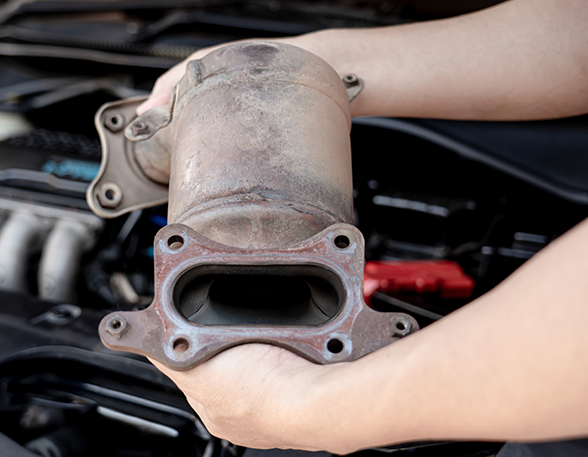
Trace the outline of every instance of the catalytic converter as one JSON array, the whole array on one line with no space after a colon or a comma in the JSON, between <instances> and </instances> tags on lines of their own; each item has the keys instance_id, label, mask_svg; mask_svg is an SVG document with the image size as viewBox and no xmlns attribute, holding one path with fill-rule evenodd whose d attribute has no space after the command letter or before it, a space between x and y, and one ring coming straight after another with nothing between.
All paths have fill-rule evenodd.
<instances>
[{"instance_id":1,"label":"catalytic converter","mask_svg":"<svg viewBox=\"0 0 588 457\"><path fill-rule=\"evenodd\" d=\"M415 319L403 313L379 313L366 306L363 299L364 239L353 225L353 193L349 131L351 126L349 102L363 88L363 81L351 74L341 79L329 65L316 56L297 47L270 42L255 41L228 45L189 63L167 106L155 107L136 118L135 111L142 98L104 104L95 117L103 148L101 171L88 189L87 199L95 214L108 218L169 201L168 223L155 237L155 296L152 305L140 311L118 312L106 316L100 325L100 335L106 347L153 357L176 371L189 369L234 345L257 342L280 346L320 364L354 360L419 329Z\"/></svg>"}]
</instances>

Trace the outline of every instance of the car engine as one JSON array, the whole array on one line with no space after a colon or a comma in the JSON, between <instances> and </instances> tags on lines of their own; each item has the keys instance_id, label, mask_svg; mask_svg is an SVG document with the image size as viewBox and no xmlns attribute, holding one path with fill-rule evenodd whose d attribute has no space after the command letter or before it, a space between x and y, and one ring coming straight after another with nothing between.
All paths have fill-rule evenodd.
<instances>
[{"instance_id":1,"label":"car engine","mask_svg":"<svg viewBox=\"0 0 588 457\"><path fill-rule=\"evenodd\" d=\"M0 360L0 456L100 457L251 457L266 452L239 447L210 435L176 386L139 354L154 353L153 347L121 353L105 347L98 332L110 324L109 348L125 341L121 333L132 335L117 318L148 313L158 296L158 257L180 253L202 234L218 223L227 228L216 242L237 246L247 228L200 200L198 223L184 216L192 203L171 197L168 217L166 168L151 167L156 185L136 192L137 201L120 212L118 197L133 176L124 173L105 187L89 187L100 175L106 137L111 141L147 134L142 125L132 124L137 103L147 95L159 75L200 48L245 38L260 39L304 33L331 27L362 27L399 24L455 15L490 6L498 1L367 0L283 1L249 0L237 1L177 0L82 1L13 0L0 3ZM262 191L245 210L260 215L268 205L283 211L275 221L263 216L260 226L267 230L244 238L249 248L289 249L330 227L328 253L317 261L301 250L297 254L306 262L334 262L350 271L365 260L365 270L334 278L321 270L297 267L260 255L246 273L256 275L256 288L239 278L238 253L215 246L227 261L224 269L193 265L178 276L177 309L186 320L210 325L212 338L221 327L257 323L276 325L268 304L278 301L293 305L292 321L306 326L309 336L340 311L331 309L341 287L369 305L365 312L387 321L385 344L432 323L492 289L546 245L588 216L588 154L588 120L585 116L558 120L526 122L471 122L422 119L356 118L351 123L349 177L346 198L314 214L322 201L301 211L299 195ZM479 457L496 455L502 444L474 442L418 442L361 451L362 455ZM320 342L321 356L291 344L282 345L320 363L343 360L350 346L344 332ZM174 350L185 355L167 359L170 365L187 369L195 360L188 339L169 337ZM259 308L236 316L231 300L251 293L255 302L262 289L268 296ZM366 247L353 259L340 255L362 237ZM199 178L210 186L222 184L209 172L216 162L208 164ZM275 108L276 123L285 119L278 95L267 105ZM299 121L300 132L320 136L312 122ZM208 308L193 307L205 286ZM226 293L226 274L232 275L234 294ZM216 347L198 358L198 363L228 346ZM97 112L102 131L102 144L93 122ZM277 332L270 342L288 341L289 336ZM349 129L342 116L334 129ZM266 341L258 335L238 341ZM88 205L88 188L97 201ZM177 232L178 222L192 231ZM178 169L191 158L182 156ZM98 204L106 214L94 214ZM270 270L273 261L281 270Z\"/></svg>"}]
</instances>

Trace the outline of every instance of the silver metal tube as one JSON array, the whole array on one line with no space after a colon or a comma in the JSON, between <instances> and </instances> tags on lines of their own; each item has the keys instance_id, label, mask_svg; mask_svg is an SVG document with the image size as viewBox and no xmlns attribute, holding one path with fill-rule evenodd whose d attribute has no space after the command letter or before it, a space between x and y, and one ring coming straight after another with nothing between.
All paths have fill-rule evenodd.
<instances>
[{"instance_id":1,"label":"silver metal tube","mask_svg":"<svg viewBox=\"0 0 588 457\"><path fill-rule=\"evenodd\" d=\"M25 212L13 212L5 223L0 232L0 289L11 291L28 293L29 289L26 279L27 266L28 260L33 251L38 248L41 239L50 226L50 224L47 220Z\"/></svg>"},{"instance_id":2,"label":"silver metal tube","mask_svg":"<svg viewBox=\"0 0 588 457\"><path fill-rule=\"evenodd\" d=\"M93 236L86 225L78 221L59 220L49 235L43 249L38 279L39 293L40 298L51 301L73 303L76 298L75 287L82 254L87 250L88 245L92 244Z\"/></svg>"}]
</instances>

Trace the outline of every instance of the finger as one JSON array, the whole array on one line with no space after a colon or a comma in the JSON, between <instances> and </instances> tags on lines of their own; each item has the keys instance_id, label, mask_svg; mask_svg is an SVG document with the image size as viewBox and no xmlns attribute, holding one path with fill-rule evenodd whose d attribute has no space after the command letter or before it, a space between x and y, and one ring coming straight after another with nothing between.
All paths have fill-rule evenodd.
<instances>
[{"instance_id":1,"label":"finger","mask_svg":"<svg viewBox=\"0 0 588 457\"><path fill-rule=\"evenodd\" d=\"M176 384L180 389L181 387L179 382L180 378L181 372L176 371L169 368L163 364L153 359L148 357L148 360L160 371Z\"/></svg>"},{"instance_id":2,"label":"finger","mask_svg":"<svg viewBox=\"0 0 588 457\"><path fill-rule=\"evenodd\" d=\"M202 394L209 391L205 387L210 385L206 377L199 374L202 365L186 371L176 371L153 359L149 358L148 359L151 363L171 380L181 390L185 393L189 392L193 394Z\"/></svg>"},{"instance_id":3,"label":"finger","mask_svg":"<svg viewBox=\"0 0 588 457\"><path fill-rule=\"evenodd\" d=\"M210 418L202 404L190 396L186 396L188 402L202 422L211 435L221 439L226 438L221 426L219 428Z\"/></svg>"},{"instance_id":4,"label":"finger","mask_svg":"<svg viewBox=\"0 0 588 457\"><path fill-rule=\"evenodd\" d=\"M139 116L148 110L154 107L163 105L167 104L173 90L173 86L169 88L161 89L160 91L152 93L147 100L137 107L136 114Z\"/></svg>"},{"instance_id":5,"label":"finger","mask_svg":"<svg viewBox=\"0 0 588 457\"><path fill-rule=\"evenodd\" d=\"M154 86L151 94L148 99L139 106L136 111L137 115L140 115L151 108L167 104L175 86L183 76L186 70L186 66L189 58L188 58L173 67L161 76L159 77Z\"/></svg>"},{"instance_id":6,"label":"finger","mask_svg":"<svg viewBox=\"0 0 588 457\"><path fill-rule=\"evenodd\" d=\"M190 396L186 396L187 401L197 414L204 423L208 422L209 419L205 411L203 404L199 402Z\"/></svg>"}]
</instances>

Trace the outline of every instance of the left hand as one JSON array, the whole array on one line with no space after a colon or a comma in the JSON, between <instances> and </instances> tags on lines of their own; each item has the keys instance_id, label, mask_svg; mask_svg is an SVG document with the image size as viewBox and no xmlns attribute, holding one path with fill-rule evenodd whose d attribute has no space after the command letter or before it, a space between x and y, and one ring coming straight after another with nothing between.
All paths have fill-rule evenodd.
<instances>
[{"instance_id":1,"label":"left hand","mask_svg":"<svg viewBox=\"0 0 588 457\"><path fill-rule=\"evenodd\" d=\"M210 433L220 438L226 439L235 444L260 449L278 448L287 449L323 450L330 446L322 441L325 433L318 435L311 419L317 416L312 410L318 406L312 399L313 386L320 385L320 377L328 367L314 364L284 349L264 344L247 344L226 350L208 361L188 371L181 372L172 370L152 359L153 364L176 383L185 394L190 404L203 421Z\"/></svg>"}]
</instances>

